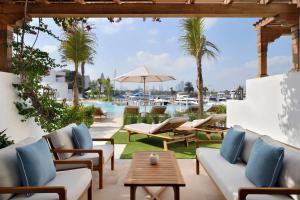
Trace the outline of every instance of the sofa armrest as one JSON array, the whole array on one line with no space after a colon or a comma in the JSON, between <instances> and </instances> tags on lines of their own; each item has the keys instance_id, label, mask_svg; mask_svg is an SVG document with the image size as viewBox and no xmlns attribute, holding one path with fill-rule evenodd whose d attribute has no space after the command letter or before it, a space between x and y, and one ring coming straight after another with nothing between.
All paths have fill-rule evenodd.
<instances>
[{"instance_id":1,"label":"sofa armrest","mask_svg":"<svg viewBox=\"0 0 300 200\"><path fill-rule=\"evenodd\" d=\"M195 141L196 145L196 148L199 148L201 144L222 144L222 140L197 140Z\"/></svg>"},{"instance_id":2,"label":"sofa armrest","mask_svg":"<svg viewBox=\"0 0 300 200\"><path fill-rule=\"evenodd\" d=\"M291 188L273 187L256 187L254 188L240 188L239 191L239 200L246 200L247 195L254 194L277 194L285 195L300 194L300 188Z\"/></svg>"},{"instance_id":3,"label":"sofa armrest","mask_svg":"<svg viewBox=\"0 0 300 200\"><path fill-rule=\"evenodd\" d=\"M69 170L74 169L83 168L87 168L91 170L93 169L93 165L91 160L54 160L54 163L57 171Z\"/></svg>"},{"instance_id":4,"label":"sofa armrest","mask_svg":"<svg viewBox=\"0 0 300 200\"><path fill-rule=\"evenodd\" d=\"M64 187L60 186L32 186L28 187L0 187L0 194L6 194L10 193L17 194L38 193L54 193L58 194L59 198L59 200L67 200L66 194L66 190Z\"/></svg>"},{"instance_id":5,"label":"sofa armrest","mask_svg":"<svg viewBox=\"0 0 300 200\"><path fill-rule=\"evenodd\" d=\"M92 138L93 141L109 141L112 145L116 144L114 142L114 139L112 138Z\"/></svg>"}]
</instances>

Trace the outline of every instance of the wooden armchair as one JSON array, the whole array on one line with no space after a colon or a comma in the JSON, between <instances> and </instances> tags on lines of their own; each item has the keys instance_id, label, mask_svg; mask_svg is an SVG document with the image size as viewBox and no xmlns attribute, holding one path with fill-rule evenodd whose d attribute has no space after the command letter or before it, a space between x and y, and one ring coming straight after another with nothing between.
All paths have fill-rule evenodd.
<instances>
[{"instance_id":1,"label":"wooden armchair","mask_svg":"<svg viewBox=\"0 0 300 200\"><path fill-rule=\"evenodd\" d=\"M29 194L46 193L53 193L58 195L58 199L61 200L67 200L67 191L65 187L63 186L34 186L26 187L21 186L17 187L0 187L0 194L6 194L10 193L17 194L26 194L31 193ZM54 161L55 166L60 165L66 165L66 167L62 170L56 170L58 171L73 170L71 169L86 168L92 170L93 166L92 165L92 161L84 160L81 161L75 160L71 161ZM91 181L86 187L78 200L87 193L88 195L88 200L92 200L92 179Z\"/></svg>"},{"instance_id":2,"label":"wooden armchair","mask_svg":"<svg viewBox=\"0 0 300 200\"><path fill-rule=\"evenodd\" d=\"M93 163L93 167L92 169L93 171L97 171L99 174L99 189L103 189L103 170L104 166L109 159L110 159L111 163L111 170L114 170L114 139L112 138L94 138L91 140L96 141L106 141L110 142L113 147L111 152L103 152L103 149L66 149L54 148L53 141L52 143L51 137L48 136L50 135L45 135L47 136L44 136L47 140L49 144L51 152L53 153L55 159L59 161L59 157L58 154L61 153L71 153L75 154L86 153L91 153L98 154L97 157L92 158L91 157L87 158L83 156L77 156L71 159L67 159L67 161L70 161L78 159L81 160L92 160L92 162L94 158L98 161L98 164Z\"/></svg>"}]
</instances>

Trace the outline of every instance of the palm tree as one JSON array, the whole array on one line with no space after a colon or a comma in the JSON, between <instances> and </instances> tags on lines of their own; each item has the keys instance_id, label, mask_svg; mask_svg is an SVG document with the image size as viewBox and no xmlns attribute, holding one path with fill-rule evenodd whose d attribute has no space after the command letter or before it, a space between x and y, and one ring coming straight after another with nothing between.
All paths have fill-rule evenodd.
<instances>
[{"instance_id":1,"label":"palm tree","mask_svg":"<svg viewBox=\"0 0 300 200\"><path fill-rule=\"evenodd\" d=\"M112 100L112 96L113 88L111 84L111 82L109 78L102 80L103 86L104 86L104 90L106 94L107 98L107 101L111 101Z\"/></svg>"},{"instance_id":2,"label":"palm tree","mask_svg":"<svg viewBox=\"0 0 300 200\"><path fill-rule=\"evenodd\" d=\"M181 41L183 47L187 53L194 57L195 57L197 66L197 80L198 98L198 102L200 115L204 114L203 113L203 86L202 65L202 61L204 56L215 59L217 54L219 51L216 45L207 40L204 34L204 19L199 17L193 18L183 19L181 23L182 29L184 33L181 37L180 41Z\"/></svg>"},{"instance_id":3,"label":"palm tree","mask_svg":"<svg viewBox=\"0 0 300 200\"><path fill-rule=\"evenodd\" d=\"M77 26L65 33L65 38L61 44L60 48L61 56L62 54L62 59L66 61L71 61L74 63L75 73L73 83L73 103L74 107L79 105L78 92L78 68L80 63L85 62L93 55L95 54L95 48L94 50L95 41L93 36L82 28Z\"/></svg>"}]
</instances>

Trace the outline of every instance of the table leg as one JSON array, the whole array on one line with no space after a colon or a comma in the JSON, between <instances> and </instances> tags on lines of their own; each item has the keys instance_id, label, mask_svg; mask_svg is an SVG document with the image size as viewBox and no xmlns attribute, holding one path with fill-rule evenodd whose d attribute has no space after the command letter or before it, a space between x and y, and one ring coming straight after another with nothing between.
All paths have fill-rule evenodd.
<instances>
[{"instance_id":1,"label":"table leg","mask_svg":"<svg viewBox=\"0 0 300 200\"><path fill-rule=\"evenodd\" d=\"M135 186L130 186L130 200L135 200L136 198L135 199L136 195L135 197L136 192L136 188L138 187Z\"/></svg>"},{"instance_id":2,"label":"table leg","mask_svg":"<svg viewBox=\"0 0 300 200\"><path fill-rule=\"evenodd\" d=\"M179 186L173 186L174 194L174 200L180 200L180 195Z\"/></svg>"}]
</instances>

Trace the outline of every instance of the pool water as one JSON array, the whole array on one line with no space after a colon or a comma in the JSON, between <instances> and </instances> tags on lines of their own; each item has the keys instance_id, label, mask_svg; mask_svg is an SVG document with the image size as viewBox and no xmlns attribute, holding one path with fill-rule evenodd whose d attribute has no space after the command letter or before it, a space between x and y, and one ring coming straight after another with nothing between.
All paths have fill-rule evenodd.
<instances>
[{"instance_id":1,"label":"pool water","mask_svg":"<svg viewBox=\"0 0 300 200\"><path fill-rule=\"evenodd\" d=\"M122 116L125 106L118 105L110 103L111 102L84 102L83 105L87 106L91 106L100 107L102 110L107 112L111 116L116 116L114 117ZM175 110L184 110L187 108L186 105L178 105L168 104L167 107L166 112L172 115L177 111ZM152 106L146 106L146 112L148 112L151 110ZM140 108L140 112L144 112L145 110L144 106L141 106Z\"/></svg>"}]
</instances>

